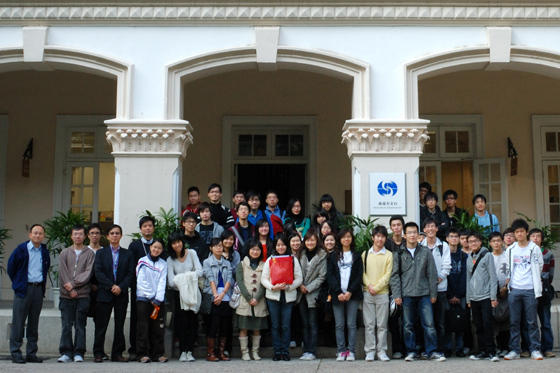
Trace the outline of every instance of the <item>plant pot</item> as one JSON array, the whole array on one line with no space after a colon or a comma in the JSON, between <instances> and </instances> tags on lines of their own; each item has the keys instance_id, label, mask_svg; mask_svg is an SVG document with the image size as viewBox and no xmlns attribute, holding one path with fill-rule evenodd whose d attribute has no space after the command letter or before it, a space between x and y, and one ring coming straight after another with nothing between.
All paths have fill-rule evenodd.
<instances>
[{"instance_id":1,"label":"plant pot","mask_svg":"<svg viewBox=\"0 0 560 373\"><path fill-rule=\"evenodd\" d=\"M56 287L58 288L52 288L52 293L53 307L54 309L58 309L59 308L60 294L60 288Z\"/></svg>"}]
</instances>

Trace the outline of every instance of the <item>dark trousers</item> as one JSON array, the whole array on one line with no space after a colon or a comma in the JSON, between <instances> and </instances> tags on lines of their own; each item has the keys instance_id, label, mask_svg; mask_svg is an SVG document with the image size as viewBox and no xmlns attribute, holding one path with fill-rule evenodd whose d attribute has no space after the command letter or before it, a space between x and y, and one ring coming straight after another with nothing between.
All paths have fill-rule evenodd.
<instances>
[{"instance_id":1,"label":"dark trousers","mask_svg":"<svg viewBox=\"0 0 560 373\"><path fill-rule=\"evenodd\" d=\"M471 301L471 307L473 320L475 325L478 343L480 352L483 352L494 355L496 352L496 348L494 340L493 321L493 312L490 298L479 301Z\"/></svg>"},{"instance_id":2,"label":"dark trousers","mask_svg":"<svg viewBox=\"0 0 560 373\"><path fill-rule=\"evenodd\" d=\"M232 316L225 316L218 314L214 313L210 315L210 324L208 328L207 338L216 338L217 333L219 338L227 338L228 334L228 329L232 322Z\"/></svg>"},{"instance_id":3,"label":"dark trousers","mask_svg":"<svg viewBox=\"0 0 560 373\"><path fill-rule=\"evenodd\" d=\"M181 310L181 308L178 291L174 291L175 317L174 321L176 336L179 340L179 347L181 352L193 351L198 329L198 315L192 311Z\"/></svg>"},{"instance_id":4,"label":"dark trousers","mask_svg":"<svg viewBox=\"0 0 560 373\"><path fill-rule=\"evenodd\" d=\"M86 340L85 329L90 300L89 296L85 298L76 298L74 299L60 298L59 308L61 312L62 329L59 350L60 354L71 357L78 356L84 357L86 350ZM74 341L72 338L73 326L75 331L74 336Z\"/></svg>"},{"instance_id":5,"label":"dark trousers","mask_svg":"<svg viewBox=\"0 0 560 373\"><path fill-rule=\"evenodd\" d=\"M403 332L402 321L402 315L399 317L389 317L388 324L390 334L391 332L392 346L392 350L393 354L399 352L404 355L406 354L406 348L404 344Z\"/></svg>"},{"instance_id":6,"label":"dark trousers","mask_svg":"<svg viewBox=\"0 0 560 373\"><path fill-rule=\"evenodd\" d=\"M41 286L28 285L26 294L23 298L14 294L13 306L12 325L10 339L10 350L12 358L21 357L22 355L21 347L23 343L24 329L27 320L27 327L26 332L27 342L26 353L28 357L36 356L38 348L37 344L38 338L39 317L42 309L43 299L43 291Z\"/></svg>"},{"instance_id":7,"label":"dark trousers","mask_svg":"<svg viewBox=\"0 0 560 373\"><path fill-rule=\"evenodd\" d=\"M448 303L447 299L446 292L438 292L437 299L433 305L433 309L434 325L436 330L437 338L437 351L443 353L445 345L445 318L447 303Z\"/></svg>"},{"instance_id":8,"label":"dark trousers","mask_svg":"<svg viewBox=\"0 0 560 373\"><path fill-rule=\"evenodd\" d=\"M138 322L137 327L136 350L139 357L149 357L153 360L156 360L160 357L165 355L164 337L165 333L165 305L163 302L160 306L160 310L156 319L152 319L151 316L154 310L154 306L150 303L141 301L137 301L136 304Z\"/></svg>"},{"instance_id":9,"label":"dark trousers","mask_svg":"<svg viewBox=\"0 0 560 373\"><path fill-rule=\"evenodd\" d=\"M130 312L130 320L129 337L130 347L128 350L129 354L137 354L137 348L136 350L137 342L137 321L138 323L137 308L133 305L136 305L136 287L131 287L130 298L130 303L132 306Z\"/></svg>"},{"instance_id":10,"label":"dark trousers","mask_svg":"<svg viewBox=\"0 0 560 373\"><path fill-rule=\"evenodd\" d=\"M310 353L315 355L317 347L318 333L318 329L317 308L309 308L305 294L298 305L301 320L303 329L303 334L304 352Z\"/></svg>"},{"instance_id":11,"label":"dark trousers","mask_svg":"<svg viewBox=\"0 0 560 373\"><path fill-rule=\"evenodd\" d=\"M128 303L117 303L114 298L111 302L97 302L97 314L95 322L95 327L94 356L103 356L104 350L105 337L112 312L114 311L114 336L111 354L111 358L114 359L122 355L122 354L126 349L126 345L124 333L124 326Z\"/></svg>"},{"instance_id":12,"label":"dark trousers","mask_svg":"<svg viewBox=\"0 0 560 373\"><path fill-rule=\"evenodd\" d=\"M287 303L285 299L285 295L282 291L280 301L278 301L267 299L267 303L270 314L272 338L272 342L275 354L282 354L289 355L290 331L290 321L292 314L293 303Z\"/></svg>"}]
</instances>

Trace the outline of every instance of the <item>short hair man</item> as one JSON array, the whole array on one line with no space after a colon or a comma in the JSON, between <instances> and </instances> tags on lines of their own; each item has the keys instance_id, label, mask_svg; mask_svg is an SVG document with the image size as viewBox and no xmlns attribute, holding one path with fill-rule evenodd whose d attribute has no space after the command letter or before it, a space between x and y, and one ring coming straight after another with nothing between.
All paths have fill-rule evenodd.
<instances>
[{"instance_id":1,"label":"short hair man","mask_svg":"<svg viewBox=\"0 0 560 373\"><path fill-rule=\"evenodd\" d=\"M462 251L468 255L470 254L472 250L470 250L468 242L468 235L470 234L470 230L468 229L463 229L459 231L460 246L461 244Z\"/></svg>"},{"instance_id":2,"label":"short hair man","mask_svg":"<svg viewBox=\"0 0 560 373\"><path fill-rule=\"evenodd\" d=\"M235 236L234 249L239 252L240 252L245 243L255 236L255 228L248 220L250 209L250 205L246 202L242 202L237 205L237 211L238 219L236 223L229 229L233 232Z\"/></svg>"},{"instance_id":3,"label":"short hair man","mask_svg":"<svg viewBox=\"0 0 560 373\"><path fill-rule=\"evenodd\" d=\"M59 351L61 355L57 362L83 362L86 349L86 339L85 330L90 301L90 280L92 276L95 254L90 248L84 245L86 236L84 225L75 225L70 232L73 245L62 250L59 259L60 302L59 307L61 311L62 327ZM72 327L74 327L75 340L72 339Z\"/></svg>"},{"instance_id":4,"label":"short hair man","mask_svg":"<svg viewBox=\"0 0 560 373\"><path fill-rule=\"evenodd\" d=\"M554 357L555 355L552 351L554 341L554 337L551 325L551 300L550 296L555 296L551 291L551 294L540 297L538 302L537 311L541 326L541 351L543 351L546 357ZM543 230L536 228L529 230L529 239L539 247L541 248L543 260L543 268L541 274L542 283L547 285L552 284L554 275L555 265L555 260L553 254L549 249L543 248Z\"/></svg>"},{"instance_id":5,"label":"short hair man","mask_svg":"<svg viewBox=\"0 0 560 373\"><path fill-rule=\"evenodd\" d=\"M246 195L247 201L250 207L250 212L248 217L248 221L255 227L257 221L265 218L262 212L259 208L261 203L261 197L260 193L254 190L249 190Z\"/></svg>"},{"instance_id":6,"label":"short hair man","mask_svg":"<svg viewBox=\"0 0 560 373\"><path fill-rule=\"evenodd\" d=\"M499 357L496 354L496 348L494 340L493 317L492 308L497 307L497 281L496 272L494 266L494 260L488 249L482 246L482 236L479 232L473 231L468 236L469 245L472 251L467 262L467 293L466 300L468 305L472 311L472 317L476 328L476 332L478 339L479 353L470 356L470 360L477 360L488 359L493 362L499 361Z\"/></svg>"},{"instance_id":7,"label":"short hair man","mask_svg":"<svg viewBox=\"0 0 560 373\"><path fill-rule=\"evenodd\" d=\"M387 238L386 243L384 247L392 252L398 251L404 240L403 237L404 218L400 215L395 215L390 217L389 223L389 227L392 232L392 236Z\"/></svg>"},{"instance_id":8,"label":"short hair man","mask_svg":"<svg viewBox=\"0 0 560 373\"><path fill-rule=\"evenodd\" d=\"M506 249L514 243L515 243L516 240L514 232L511 228L507 228L503 231L502 236L503 234L503 239L504 249Z\"/></svg>"},{"instance_id":9,"label":"short hair man","mask_svg":"<svg viewBox=\"0 0 560 373\"><path fill-rule=\"evenodd\" d=\"M541 273L544 265L541 249L534 243L528 240L528 223L522 219L515 219L511 226L514 231L517 242L508 247L506 253L510 275L508 305L509 305L511 326L510 331L510 341L509 345L510 351L504 359L509 360L518 359L520 355L520 342L521 316L523 311L528 325L529 335L529 346L531 353L531 358L535 360L542 360L541 347L537 317L537 298L542 297Z\"/></svg>"},{"instance_id":10,"label":"short hair man","mask_svg":"<svg viewBox=\"0 0 560 373\"><path fill-rule=\"evenodd\" d=\"M456 206L457 201L458 197L458 193L454 190L451 189L444 192L442 198L446 206L445 210L443 212L447 218L449 222L449 226L456 225L457 221L456 219L460 219L463 214L468 212Z\"/></svg>"},{"instance_id":11,"label":"short hair man","mask_svg":"<svg viewBox=\"0 0 560 373\"><path fill-rule=\"evenodd\" d=\"M245 194L244 192L239 190L235 190L233 194L232 199L233 204L231 209L230 210L232 214L234 222L236 222L238 217L236 209L238 205L242 202L246 202Z\"/></svg>"},{"instance_id":12,"label":"short hair man","mask_svg":"<svg viewBox=\"0 0 560 373\"><path fill-rule=\"evenodd\" d=\"M437 204L438 198L437 194L430 192L425 195L425 206L422 207L420 212L421 226L422 231L425 226L426 219L430 218L435 222L438 229L437 232L438 237L440 240L444 240L446 231L449 226L449 222L445 213L441 211L441 210Z\"/></svg>"},{"instance_id":13,"label":"short hair man","mask_svg":"<svg viewBox=\"0 0 560 373\"><path fill-rule=\"evenodd\" d=\"M509 282L509 274L507 270L507 259L503 244L503 235L499 232L491 232L488 238L489 243L492 249L492 252L498 285L498 291L497 293L498 303L507 302L508 291L507 286ZM509 350L510 326L509 314L506 320L498 320L494 319L494 330L496 338L497 350L498 357L505 357Z\"/></svg>"},{"instance_id":14,"label":"short hair man","mask_svg":"<svg viewBox=\"0 0 560 373\"><path fill-rule=\"evenodd\" d=\"M94 362L99 363L103 362L105 336L112 312L114 311L114 335L111 356L111 360L117 362L128 362L130 358L126 358L121 355L126 349L126 345L124 333L124 326L129 300L128 291L135 277L135 267L134 254L119 245L122 238L122 229L119 225L113 224L107 229L107 237L109 241L109 246L105 247L97 252L94 265L95 273L98 283L97 310L97 318L95 328L95 338L93 351L94 355Z\"/></svg>"},{"instance_id":15,"label":"short hair man","mask_svg":"<svg viewBox=\"0 0 560 373\"><path fill-rule=\"evenodd\" d=\"M197 223L198 215L192 212L186 212L183 216L182 220L182 224L184 231L184 239L190 249L192 249L196 251L198 258L201 263L209 256L210 252L205 240L196 229Z\"/></svg>"},{"instance_id":16,"label":"short hair man","mask_svg":"<svg viewBox=\"0 0 560 373\"><path fill-rule=\"evenodd\" d=\"M432 192L432 190L431 186L428 182L424 181L419 184L419 193L420 205L421 207L425 206L425 197L426 193L431 192Z\"/></svg>"},{"instance_id":17,"label":"short hair man","mask_svg":"<svg viewBox=\"0 0 560 373\"><path fill-rule=\"evenodd\" d=\"M197 224L195 229L205 241L205 242L209 249L212 238L219 238L224 229L222 226L213 221L213 216L211 210L211 204L204 202L199 206L199 215L201 218L201 222Z\"/></svg>"},{"instance_id":18,"label":"short hair man","mask_svg":"<svg viewBox=\"0 0 560 373\"><path fill-rule=\"evenodd\" d=\"M210 211L212 215L212 220L223 227L224 230L230 228L234 223L234 219L230 210L230 209L221 204L222 188L220 184L214 183L209 186L208 191L208 196L210 200ZM199 212L200 215L200 209Z\"/></svg>"},{"instance_id":19,"label":"short hair man","mask_svg":"<svg viewBox=\"0 0 560 373\"><path fill-rule=\"evenodd\" d=\"M485 196L481 194L476 194L473 198L472 202L474 207L475 212L474 216L475 216L479 225L486 228L486 233L488 234L493 231L499 232L500 228L498 219L495 215L490 213L486 211L486 207L487 201Z\"/></svg>"},{"instance_id":20,"label":"short hair man","mask_svg":"<svg viewBox=\"0 0 560 373\"><path fill-rule=\"evenodd\" d=\"M274 239L275 235L283 231L283 223L285 215L285 211L283 211L278 207L279 200L277 192L273 190L269 190L266 195L266 200L265 216L269 222L270 228L270 238Z\"/></svg>"},{"instance_id":21,"label":"short hair man","mask_svg":"<svg viewBox=\"0 0 560 373\"><path fill-rule=\"evenodd\" d=\"M43 226L39 224L33 224L29 232L29 240L19 245L13 252L8 261L7 272L12 282L12 288L15 294L13 302L12 325L10 337L10 350L13 363L23 364L27 362L36 363L42 363L42 359L37 356L37 349L39 318L42 307L50 264L50 257L46 245L42 243L45 236L45 231ZM23 358L21 349L26 321L27 323L26 334L27 342L25 359Z\"/></svg>"},{"instance_id":22,"label":"short hair man","mask_svg":"<svg viewBox=\"0 0 560 373\"><path fill-rule=\"evenodd\" d=\"M366 328L364 349L366 353L365 361L373 361L377 350L379 361L388 361L390 360L386 353L387 349L387 326L389 317L389 284L393 266L393 253L385 248L385 244L388 235L387 230L384 226L376 226L372 232L372 236L373 246L366 252L362 253L362 261L364 262L363 287L364 298L363 303L363 319L365 328Z\"/></svg>"},{"instance_id":23,"label":"short hair man","mask_svg":"<svg viewBox=\"0 0 560 373\"><path fill-rule=\"evenodd\" d=\"M434 323L436 330L438 342L438 352L444 353L445 327L445 314L447 306L447 297L448 283L447 278L451 271L451 259L449 246L446 241L442 241L436 236L439 229L436 222L431 218L427 218L424 222L424 231L427 237L422 241L421 245L426 247L431 251L436 267L438 275L437 281L438 287L437 299L433 306ZM427 194L426 201L429 202L429 194Z\"/></svg>"},{"instance_id":24,"label":"short hair man","mask_svg":"<svg viewBox=\"0 0 560 373\"><path fill-rule=\"evenodd\" d=\"M415 361L418 357L416 347L416 337L414 329L416 322L419 316L424 333L425 346L429 359L436 361L446 361L445 357L436 351L437 347L437 336L434 324L432 305L437 299L437 269L432 254L428 248L417 243L419 226L413 222L407 222L404 227L404 237L406 241L405 247L394 255L393 268L390 282L395 304L403 306L404 335L407 352L406 361Z\"/></svg>"}]
</instances>

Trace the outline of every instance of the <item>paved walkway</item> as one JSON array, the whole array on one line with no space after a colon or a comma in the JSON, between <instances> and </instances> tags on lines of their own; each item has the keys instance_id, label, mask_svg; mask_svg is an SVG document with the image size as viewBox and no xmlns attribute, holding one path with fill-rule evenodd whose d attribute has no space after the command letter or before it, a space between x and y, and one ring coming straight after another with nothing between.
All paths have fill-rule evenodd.
<instances>
[{"instance_id":1,"label":"paved walkway","mask_svg":"<svg viewBox=\"0 0 560 373\"><path fill-rule=\"evenodd\" d=\"M363 361L347 362L337 362L333 359L321 359L310 362L295 360L288 362L274 362L269 359L258 362L245 362L240 360L212 363L198 360L193 363L181 363L176 360L163 364L159 363L142 364L138 363L117 363L105 362L101 364L94 364L91 359L83 363L57 363L56 358L50 358L42 364L35 364L17 365L5 360L0 361L0 372L38 372L75 373L78 369L80 373L99 372L124 372L128 373L132 371L136 373L145 372L186 372L192 373L203 372L227 372L258 373L274 371L274 373L293 372L303 373L320 372L339 372L350 369L353 373L378 371L390 369L392 373L399 372L420 372L432 373L443 372L464 373L481 372L496 373L497 369L509 372L559 372L560 358L552 358L541 361L533 361L527 358L514 361L501 361L497 363L492 363L488 361L469 361L468 359L452 358L445 362L417 361L412 363L408 363L401 360L394 360L388 363L375 362L367 363Z\"/></svg>"}]
</instances>

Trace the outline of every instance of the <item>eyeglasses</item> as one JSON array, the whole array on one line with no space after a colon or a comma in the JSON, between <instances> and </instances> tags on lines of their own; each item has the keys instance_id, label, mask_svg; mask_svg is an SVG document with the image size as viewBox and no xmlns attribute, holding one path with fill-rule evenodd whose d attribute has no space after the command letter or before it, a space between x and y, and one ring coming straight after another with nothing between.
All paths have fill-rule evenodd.
<instances>
[{"instance_id":1,"label":"eyeglasses","mask_svg":"<svg viewBox=\"0 0 560 373\"><path fill-rule=\"evenodd\" d=\"M468 240L467 242L470 244L474 244L478 242L480 242L480 240L476 239L478 240Z\"/></svg>"}]
</instances>

